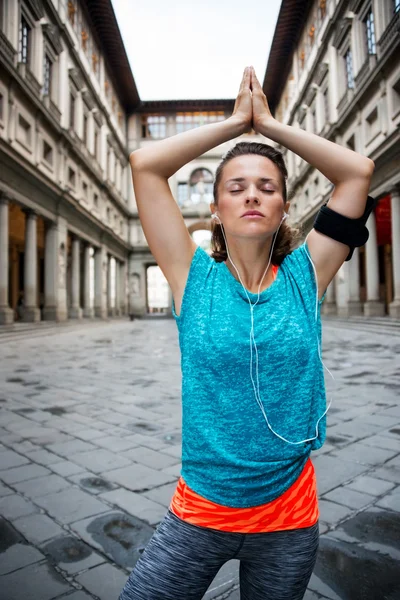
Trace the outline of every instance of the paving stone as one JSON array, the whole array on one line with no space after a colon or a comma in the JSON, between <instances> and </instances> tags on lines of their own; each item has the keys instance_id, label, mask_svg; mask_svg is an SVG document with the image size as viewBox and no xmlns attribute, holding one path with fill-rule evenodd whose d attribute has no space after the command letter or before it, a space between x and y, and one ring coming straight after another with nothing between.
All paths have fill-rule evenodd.
<instances>
[{"instance_id":1,"label":"paving stone","mask_svg":"<svg viewBox=\"0 0 400 600\"><path fill-rule=\"evenodd\" d=\"M365 493L358 492L351 489L346 486L344 487L339 487L324 495L324 500L329 500L336 503L346 506L353 509L359 509L368 505L375 502L376 500L375 496Z\"/></svg>"},{"instance_id":2,"label":"paving stone","mask_svg":"<svg viewBox=\"0 0 400 600\"><path fill-rule=\"evenodd\" d=\"M98 448L89 452L84 452L71 455L70 460L86 468L86 469L95 473L99 473L118 468L130 465L131 461L127 458L111 452L107 450Z\"/></svg>"},{"instance_id":3,"label":"paving stone","mask_svg":"<svg viewBox=\"0 0 400 600\"><path fill-rule=\"evenodd\" d=\"M400 485L400 469L394 468L390 468L385 466L377 469L369 473L370 475L390 482L394 482Z\"/></svg>"},{"instance_id":4,"label":"paving stone","mask_svg":"<svg viewBox=\"0 0 400 600\"><path fill-rule=\"evenodd\" d=\"M344 460L355 462L367 465L375 465L384 463L396 455L398 451L382 449L383 448L372 447L365 444L357 443L333 452L332 455Z\"/></svg>"},{"instance_id":5,"label":"paving stone","mask_svg":"<svg viewBox=\"0 0 400 600\"><path fill-rule=\"evenodd\" d=\"M79 489L73 487L62 491L44 496L35 499L35 502L61 523L65 524L80 520L86 517L98 514L107 511L108 507L92 496Z\"/></svg>"},{"instance_id":6,"label":"paving stone","mask_svg":"<svg viewBox=\"0 0 400 600\"><path fill-rule=\"evenodd\" d=\"M1 588L5 600L34 600L52 600L62 594L74 590L53 568L46 564L33 564L2 577ZM21 589L23 586L23 596L21 596Z\"/></svg>"},{"instance_id":7,"label":"paving stone","mask_svg":"<svg viewBox=\"0 0 400 600\"><path fill-rule=\"evenodd\" d=\"M18 543L11 546L1 553L0 570L0 575L4 575L25 567L33 563L39 562L45 558L43 554L31 546Z\"/></svg>"},{"instance_id":8,"label":"paving stone","mask_svg":"<svg viewBox=\"0 0 400 600\"><path fill-rule=\"evenodd\" d=\"M238 583L238 576L239 560L233 559L227 562L223 565L210 585L204 597L204 600L212 600L218 597L218 598L222 596L222 594L227 593L234 585Z\"/></svg>"},{"instance_id":9,"label":"paving stone","mask_svg":"<svg viewBox=\"0 0 400 600\"><path fill-rule=\"evenodd\" d=\"M50 464L50 469L61 476L66 477L85 471L83 467L69 461L64 461L54 464Z\"/></svg>"},{"instance_id":10,"label":"paving stone","mask_svg":"<svg viewBox=\"0 0 400 600\"><path fill-rule=\"evenodd\" d=\"M69 476L68 480L72 482L91 494L96 495L117 489L118 485L108 480L105 475L101 476L92 472L84 471L76 475Z\"/></svg>"},{"instance_id":11,"label":"paving stone","mask_svg":"<svg viewBox=\"0 0 400 600\"><path fill-rule=\"evenodd\" d=\"M181 474L182 467L181 463L178 463L178 464L162 469L162 472L167 473L165 474L176 476L174 477L179 478Z\"/></svg>"},{"instance_id":12,"label":"paving stone","mask_svg":"<svg viewBox=\"0 0 400 600\"><path fill-rule=\"evenodd\" d=\"M395 489L389 494L382 498L377 502L377 506L395 511L400 512L400 486Z\"/></svg>"},{"instance_id":13,"label":"paving stone","mask_svg":"<svg viewBox=\"0 0 400 600\"><path fill-rule=\"evenodd\" d=\"M394 483L385 481L381 479L375 478L368 475L364 475L359 477L353 481L346 486L360 492L364 492L375 496L379 496L388 492L395 487Z\"/></svg>"},{"instance_id":14,"label":"paving stone","mask_svg":"<svg viewBox=\"0 0 400 600\"><path fill-rule=\"evenodd\" d=\"M65 531L56 523L46 515L39 514L22 517L14 521L13 525L28 541L34 544L39 544L54 537L65 534Z\"/></svg>"},{"instance_id":15,"label":"paving stone","mask_svg":"<svg viewBox=\"0 0 400 600\"><path fill-rule=\"evenodd\" d=\"M3 484L0 481L0 497L11 495L15 492L7 486Z\"/></svg>"},{"instance_id":16,"label":"paving stone","mask_svg":"<svg viewBox=\"0 0 400 600\"><path fill-rule=\"evenodd\" d=\"M93 443L101 448L105 448L113 452L122 452L128 450L137 446L137 443L131 439L131 436L122 438L111 435L107 436L102 436L96 439Z\"/></svg>"},{"instance_id":17,"label":"paving stone","mask_svg":"<svg viewBox=\"0 0 400 600\"><path fill-rule=\"evenodd\" d=\"M123 509L130 514L153 525L158 523L162 520L166 513L166 507L139 494L128 491L122 488L101 494L100 497L111 504Z\"/></svg>"},{"instance_id":18,"label":"paving stone","mask_svg":"<svg viewBox=\"0 0 400 600\"><path fill-rule=\"evenodd\" d=\"M313 460L317 476L317 485L318 493L321 495L347 482L356 476L368 470L368 466L352 462L338 460L338 458L330 455L320 455Z\"/></svg>"},{"instance_id":19,"label":"paving stone","mask_svg":"<svg viewBox=\"0 0 400 600\"><path fill-rule=\"evenodd\" d=\"M170 504L177 485L177 481L166 485L155 488L147 492L143 492L142 495L168 508Z\"/></svg>"},{"instance_id":20,"label":"paving stone","mask_svg":"<svg viewBox=\"0 0 400 600\"><path fill-rule=\"evenodd\" d=\"M72 485L69 482L59 476L54 474L49 475L44 477L40 477L19 483L14 484L14 488L21 493L29 498L33 499L42 496L59 491Z\"/></svg>"},{"instance_id":21,"label":"paving stone","mask_svg":"<svg viewBox=\"0 0 400 600\"><path fill-rule=\"evenodd\" d=\"M0 471L0 478L6 483L10 485L20 482L25 481L44 476L50 474L50 471L43 466L30 463L32 464L25 465L4 471Z\"/></svg>"},{"instance_id":22,"label":"paving stone","mask_svg":"<svg viewBox=\"0 0 400 600\"><path fill-rule=\"evenodd\" d=\"M70 575L74 575L98 565L102 564L106 561L105 557L93 551L91 547L76 537L63 531L63 536L57 538L50 541L41 547L42 552L50 557L50 561L62 570Z\"/></svg>"},{"instance_id":23,"label":"paving stone","mask_svg":"<svg viewBox=\"0 0 400 600\"><path fill-rule=\"evenodd\" d=\"M123 453L123 456L128 458L136 462L158 470L164 469L180 462L180 458L168 455L163 452L150 449L142 446L139 446Z\"/></svg>"},{"instance_id":24,"label":"paving stone","mask_svg":"<svg viewBox=\"0 0 400 600\"><path fill-rule=\"evenodd\" d=\"M182 448L181 444L177 444L164 448L163 452L179 459L179 461L181 460L182 452Z\"/></svg>"},{"instance_id":25,"label":"paving stone","mask_svg":"<svg viewBox=\"0 0 400 600\"><path fill-rule=\"evenodd\" d=\"M30 452L26 455L31 461L45 466L56 463L60 462L60 457L44 449L37 450Z\"/></svg>"},{"instance_id":26,"label":"paving stone","mask_svg":"<svg viewBox=\"0 0 400 600\"><path fill-rule=\"evenodd\" d=\"M0 469L3 470L21 466L30 462L26 458L22 456L11 450L7 450L0 453Z\"/></svg>"},{"instance_id":27,"label":"paving stone","mask_svg":"<svg viewBox=\"0 0 400 600\"><path fill-rule=\"evenodd\" d=\"M326 598L329 600L344 600L341 598L327 585L313 573L310 580L309 585L309 589L319 594L324 598Z\"/></svg>"},{"instance_id":28,"label":"paving stone","mask_svg":"<svg viewBox=\"0 0 400 600\"><path fill-rule=\"evenodd\" d=\"M0 498L0 514L7 519L12 521L26 515L39 512L37 508L29 501L24 499L20 495L14 494Z\"/></svg>"},{"instance_id":29,"label":"paving stone","mask_svg":"<svg viewBox=\"0 0 400 600\"><path fill-rule=\"evenodd\" d=\"M118 598L126 582L128 577L126 573L109 564L105 564L94 568L83 574L78 576L76 579L83 587L100 598L100 600L109 600Z\"/></svg>"},{"instance_id":30,"label":"paving stone","mask_svg":"<svg viewBox=\"0 0 400 600\"><path fill-rule=\"evenodd\" d=\"M100 431L95 429L84 429L77 432L76 433L76 437L85 441L89 441L97 439L101 437L103 437L104 434Z\"/></svg>"},{"instance_id":31,"label":"paving stone","mask_svg":"<svg viewBox=\"0 0 400 600\"><path fill-rule=\"evenodd\" d=\"M175 477L139 464L133 464L130 466L110 471L107 471L107 477L111 480L132 491L138 491L162 485L170 482L174 480Z\"/></svg>"},{"instance_id":32,"label":"paving stone","mask_svg":"<svg viewBox=\"0 0 400 600\"><path fill-rule=\"evenodd\" d=\"M382 435L378 435L363 439L363 444L385 449L390 450L395 450L399 451L400 444L400 440L397 440L393 438L386 437Z\"/></svg>"},{"instance_id":33,"label":"paving stone","mask_svg":"<svg viewBox=\"0 0 400 600\"><path fill-rule=\"evenodd\" d=\"M92 600L93 596L85 592L80 590L66 596L63 596L62 599L60 598L59 600Z\"/></svg>"},{"instance_id":34,"label":"paving stone","mask_svg":"<svg viewBox=\"0 0 400 600\"><path fill-rule=\"evenodd\" d=\"M331 525L335 525L350 515L354 510L354 509L323 499L319 501L320 517L322 521Z\"/></svg>"},{"instance_id":35,"label":"paving stone","mask_svg":"<svg viewBox=\"0 0 400 600\"><path fill-rule=\"evenodd\" d=\"M48 450L56 454L69 459L74 454L81 452L86 452L94 450L94 446L87 442L78 439L74 439L74 440L62 443L55 443L48 446Z\"/></svg>"}]
</instances>

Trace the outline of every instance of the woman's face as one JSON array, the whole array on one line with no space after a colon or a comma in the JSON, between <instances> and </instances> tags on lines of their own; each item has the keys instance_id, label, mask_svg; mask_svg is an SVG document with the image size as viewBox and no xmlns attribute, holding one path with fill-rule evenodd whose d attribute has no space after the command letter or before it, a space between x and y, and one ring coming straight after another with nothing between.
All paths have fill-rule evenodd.
<instances>
[{"instance_id":1,"label":"woman's face","mask_svg":"<svg viewBox=\"0 0 400 600\"><path fill-rule=\"evenodd\" d=\"M285 206L283 195L282 176L278 168L272 161L265 157L257 155L243 155L230 160L224 167L218 190L218 206L214 206L226 232L243 237L269 237L277 230L281 222ZM257 211L261 214L257 216L245 215L249 211Z\"/></svg>"}]
</instances>

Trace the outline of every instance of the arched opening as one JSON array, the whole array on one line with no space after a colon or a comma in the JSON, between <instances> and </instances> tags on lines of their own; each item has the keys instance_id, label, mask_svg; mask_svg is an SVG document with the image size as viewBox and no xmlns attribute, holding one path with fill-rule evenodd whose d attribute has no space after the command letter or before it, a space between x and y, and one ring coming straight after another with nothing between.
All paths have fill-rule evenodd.
<instances>
[{"instance_id":1,"label":"arched opening","mask_svg":"<svg viewBox=\"0 0 400 600\"><path fill-rule=\"evenodd\" d=\"M170 308L170 292L168 283L164 275L159 267L155 265L147 267L146 279L147 285L147 312L151 314L165 314L169 312Z\"/></svg>"},{"instance_id":2,"label":"arched opening","mask_svg":"<svg viewBox=\"0 0 400 600\"><path fill-rule=\"evenodd\" d=\"M192 232L192 237L196 244L205 250L209 254L211 254L211 231L203 229L199 229Z\"/></svg>"},{"instance_id":3,"label":"arched opening","mask_svg":"<svg viewBox=\"0 0 400 600\"><path fill-rule=\"evenodd\" d=\"M188 206L203 204L210 204L213 200L213 175L208 169L202 168L198 168L193 171L189 180L189 197L187 203Z\"/></svg>"}]
</instances>

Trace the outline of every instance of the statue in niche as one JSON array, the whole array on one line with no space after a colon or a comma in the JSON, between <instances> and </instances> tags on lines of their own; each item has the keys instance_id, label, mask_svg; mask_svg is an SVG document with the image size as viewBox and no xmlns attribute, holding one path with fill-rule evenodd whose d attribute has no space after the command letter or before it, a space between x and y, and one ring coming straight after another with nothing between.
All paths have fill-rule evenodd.
<instances>
[{"instance_id":1,"label":"statue in niche","mask_svg":"<svg viewBox=\"0 0 400 600\"><path fill-rule=\"evenodd\" d=\"M132 295L136 296L140 296L140 277L138 273L132 273L131 276L131 291Z\"/></svg>"}]
</instances>

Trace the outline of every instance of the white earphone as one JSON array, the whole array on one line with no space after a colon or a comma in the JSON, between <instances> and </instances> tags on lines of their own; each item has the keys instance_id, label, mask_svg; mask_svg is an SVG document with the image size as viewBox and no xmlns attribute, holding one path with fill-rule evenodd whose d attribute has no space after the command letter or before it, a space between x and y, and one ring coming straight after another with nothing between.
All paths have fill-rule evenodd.
<instances>
[{"instance_id":1,"label":"white earphone","mask_svg":"<svg viewBox=\"0 0 400 600\"><path fill-rule=\"evenodd\" d=\"M284 212L278 228L274 235L267 266L261 279L258 289L258 297L256 302L252 304L247 291L243 283L238 270L230 256L227 242L222 224L217 214L213 213L211 218L220 222L223 235L229 259L236 271L240 282L243 288L250 306L251 321L250 338L250 375L256 400L258 404L270 431L277 437L283 441L291 445L298 445L313 441L318 438L319 432L318 428L321 420L327 413L331 405L331 400L326 409L317 421L315 429L315 436L299 441L290 441L282 436L273 429L269 421L260 395L260 391L258 369L258 350L254 335L254 308L259 301L261 284L270 265L276 238L282 223L289 215ZM306 248L307 256L311 263L314 272L316 287L316 300L315 321L317 324L318 314L318 283L316 270L313 262ZM333 376L329 369L325 366L322 360L320 344L318 336L318 332L316 332L318 353L319 358L322 365L334 380ZM253 367L253 344L255 349L256 359L256 385L252 373Z\"/></svg>"}]
</instances>

